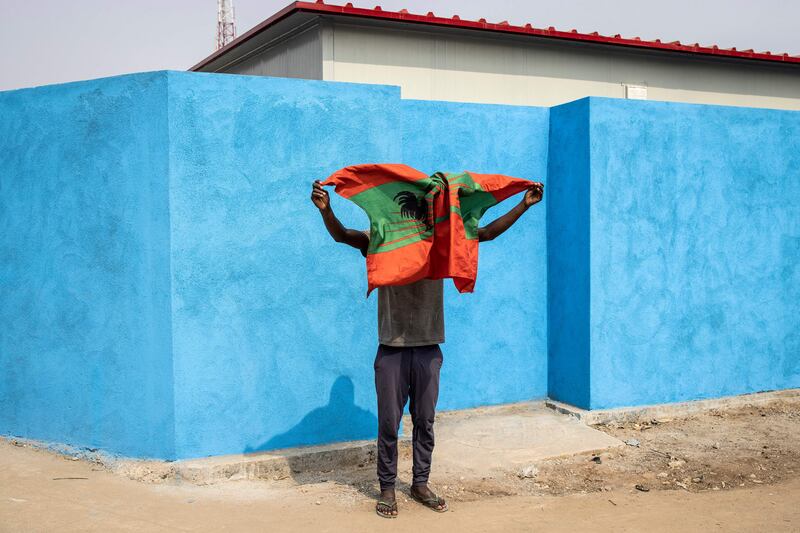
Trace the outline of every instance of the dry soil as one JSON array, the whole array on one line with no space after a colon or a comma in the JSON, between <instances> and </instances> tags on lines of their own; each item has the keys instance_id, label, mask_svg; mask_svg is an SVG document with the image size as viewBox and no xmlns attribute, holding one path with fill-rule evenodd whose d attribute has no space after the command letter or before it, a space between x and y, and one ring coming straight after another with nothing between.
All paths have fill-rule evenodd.
<instances>
[{"instance_id":1,"label":"dry soil","mask_svg":"<svg viewBox=\"0 0 800 533\"><path fill-rule=\"evenodd\" d=\"M408 530L409 526L434 531L800 531L800 408L796 403L780 402L770 406L715 410L687 417L597 427L630 445L597 455L585 454L542 461L523 469L480 478L467 478L451 471L436 471L435 458L431 486L448 499L451 511L438 515L406 497L412 459L406 454L401 458L398 488L400 517L391 521L374 515L376 488L373 463L347 470L301 474L275 481L236 481L200 487L183 482L141 483L110 472L102 464L53 453L19 441L0 440L0 531L349 531Z\"/></svg>"}]
</instances>

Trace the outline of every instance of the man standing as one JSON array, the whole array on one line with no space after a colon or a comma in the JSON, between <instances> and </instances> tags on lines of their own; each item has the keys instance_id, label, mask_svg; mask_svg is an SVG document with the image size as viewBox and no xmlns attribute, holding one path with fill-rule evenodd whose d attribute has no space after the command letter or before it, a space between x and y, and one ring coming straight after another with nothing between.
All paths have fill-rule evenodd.
<instances>
[{"instance_id":1,"label":"man standing","mask_svg":"<svg viewBox=\"0 0 800 533\"><path fill-rule=\"evenodd\" d=\"M438 345L444 342L443 279L423 279L407 285L378 287L378 332L379 344L374 364L378 410L377 471L381 492L375 511L382 516L394 519L398 514L395 493L398 431L405 404L410 400L409 409L412 418L413 476L410 494L417 501L438 512L445 512L448 508L445 500L432 492L427 483L430 471L434 440L433 426L439 386L439 376L444 357ZM328 193L317 180L313 183L311 200L319 210L328 231L335 241L347 244L359 250L366 257L370 238L370 232L345 228L332 211ZM478 229L479 242L492 240L507 230L531 206L542 200L543 184L535 181L521 201L508 212L486 226Z\"/></svg>"}]
</instances>

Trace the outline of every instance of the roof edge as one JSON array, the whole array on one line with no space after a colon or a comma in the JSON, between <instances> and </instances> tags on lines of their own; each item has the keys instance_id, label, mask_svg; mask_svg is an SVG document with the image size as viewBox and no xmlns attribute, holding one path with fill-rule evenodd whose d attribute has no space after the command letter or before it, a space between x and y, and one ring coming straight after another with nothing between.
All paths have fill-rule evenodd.
<instances>
[{"instance_id":1,"label":"roof edge","mask_svg":"<svg viewBox=\"0 0 800 533\"><path fill-rule=\"evenodd\" d=\"M385 20L428 25L533 36L558 40L574 41L633 48L686 53L712 57L742 59L782 64L800 65L800 55L773 54L769 51L756 52L751 49L739 50L735 47L729 48L721 48L716 45L701 46L699 43L685 44L678 41L664 42L660 39L649 41L637 37L625 38L618 34L611 36L601 35L597 32L581 33L575 30L561 31L551 26L545 29L534 27L530 24L519 26L510 25L507 21L492 24L482 18L477 21L463 20L456 15L450 18L438 17L432 11L424 15L409 13L406 9L396 12L383 10L379 5L372 9L355 7L349 2L343 6L325 3L321 0L314 2L295 1L272 16L193 66L188 70L195 71L205 66L279 21L284 19L296 12L303 11L311 13L341 15L381 20Z\"/></svg>"}]
</instances>

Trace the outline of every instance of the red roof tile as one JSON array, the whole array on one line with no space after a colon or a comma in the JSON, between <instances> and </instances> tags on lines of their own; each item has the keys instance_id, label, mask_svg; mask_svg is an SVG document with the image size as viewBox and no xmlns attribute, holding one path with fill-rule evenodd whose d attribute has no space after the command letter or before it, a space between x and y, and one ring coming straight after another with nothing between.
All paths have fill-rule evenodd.
<instances>
[{"instance_id":1,"label":"red roof tile","mask_svg":"<svg viewBox=\"0 0 800 533\"><path fill-rule=\"evenodd\" d=\"M588 34L577 32L574 28L570 31L561 31L551 26L545 29L532 27L529 23L523 26L510 25L507 21L496 23L488 23L483 17L477 21L463 20L456 15L451 18L439 17L430 12L425 15L409 13L405 8L395 12L382 10L380 5L372 9L355 7L349 2L343 6L327 4L320 0L314 2L294 2L189 69L193 71L201 68L272 25L296 12L304 12L339 15L450 27L517 34L524 34L547 38L668 51L714 56L766 61L800 65L800 55L774 54L769 51L755 52L751 49L739 51L735 48L722 49L715 45L700 46L698 42L690 45L675 41L663 43L659 38L651 41L642 40L638 37L625 38L618 34L611 36L605 36L595 32Z\"/></svg>"}]
</instances>

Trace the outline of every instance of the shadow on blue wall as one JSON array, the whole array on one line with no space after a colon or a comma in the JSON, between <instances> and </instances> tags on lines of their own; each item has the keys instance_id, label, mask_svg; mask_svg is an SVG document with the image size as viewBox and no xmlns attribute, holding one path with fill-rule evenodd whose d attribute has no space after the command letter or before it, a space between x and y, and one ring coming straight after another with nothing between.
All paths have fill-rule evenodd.
<instances>
[{"instance_id":1,"label":"shadow on blue wall","mask_svg":"<svg viewBox=\"0 0 800 533\"><path fill-rule=\"evenodd\" d=\"M376 416L371 412L356 405L354 401L354 385L351 377L342 375L335 380L331 388L328 404L310 411L299 423L284 433L279 434L256 446L248 446L243 453L247 453L285 448L302 445L309 445L356 440L376 439L378 423Z\"/></svg>"},{"instance_id":2,"label":"shadow on blue wall","mask_svg":"<svg viewBox=\"0 0 800 533\"><path fill-rule=\"evenodd\" d=\"M354 384L349 376L342 375L335 380L331 388L328 404L311 411L296 425L287 431L271 438L260 445L246 448L245 453L318 444L328 444L336 442L377 438L377 417L371 412L356 405L354 401ZM370 463L371 467L363 471L364 478L355 479L343 470L335 468L326 472L302 472L309 465L303 465L301 457L289 456L288 462L292 478L299 484L319 482L322 475L327 480L349 485L369 498L377 498L379 493L374 486L373 479L375 475L374 462ZM404 487L403 483L398 479L398 487Z\"/></svg>"}]
</instances>

